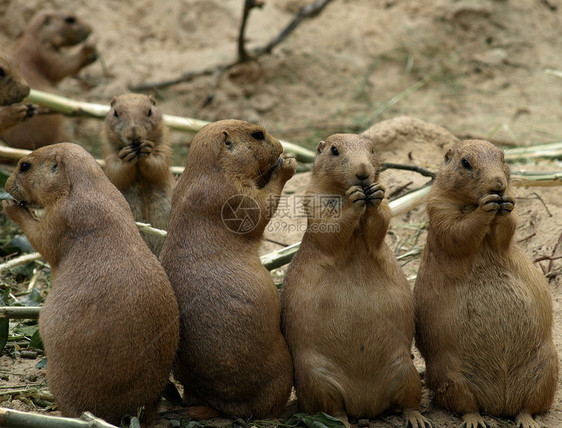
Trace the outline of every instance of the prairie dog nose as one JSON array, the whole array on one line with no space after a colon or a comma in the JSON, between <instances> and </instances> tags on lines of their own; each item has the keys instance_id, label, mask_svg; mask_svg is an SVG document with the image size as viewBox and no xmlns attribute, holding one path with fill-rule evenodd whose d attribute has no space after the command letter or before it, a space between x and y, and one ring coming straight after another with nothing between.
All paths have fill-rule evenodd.
<instances>
[{"instance_id":1,"label":"prairie dog nose","mask_svg":"<svg viewBox=\"0 0 562 428\"><path fill-rule=\"evenodd\" d=\"M369 178L371 172L369 167L366 163L362 163L360 164L354 168L355 176L360 180L364 180L368 178Z\"/></svg>"}]
</instances>

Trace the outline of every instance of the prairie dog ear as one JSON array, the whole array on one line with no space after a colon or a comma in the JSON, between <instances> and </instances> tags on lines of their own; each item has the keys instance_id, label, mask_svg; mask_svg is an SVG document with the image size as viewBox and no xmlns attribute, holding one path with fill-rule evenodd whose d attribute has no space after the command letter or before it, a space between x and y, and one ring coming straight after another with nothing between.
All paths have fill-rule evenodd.
<instances>
[{"instance_id":1,"label":"prairie dog ear","mask_svg":"<svg viewBox=\"0 0 562 428\"><path fill-rule=\"evenodd\" d=\"M326 145L326 142L322 140L322 141L319 142L316 149L316 153L317 155L321 153L324 149Z\"/></svg>"},{"instance_id":2,"label":"prairie dog ear","mask_svg":"<svg viewBox=\"0 0 562 428\"><path fill-rule=\"evenodd\" d=\"M450 161L452 157L453 154L451 149L449 149L446 153L444 157L444 165L447 165Z\"/></svg>"},{"instance_id":3,"label":"prairie dog ear","mask_svg":"<svg viewBox=\"0 0 562 428\"><path fill-rule=\"evenodd\" d=\"M114 107L115 104L117 99L117 96L114 96L112 100L111 99L110 107Z\"/></svg>"},{"instance_id":4,"label":"prairie dog ear","mask_svg":"<svg viewBox=\"0 0 562 428\"><path fill-rule=\"evenodd\" d=\"M149 95L148 98L149 100L152 104L154 107L156 104L156 102L152 95Z\"/></svg>"},{"instance_id":5,"label":"prairie dog ear","mask_svg":"<svg viewBox=\"0 0 562 428\"><path fill-rule=\"evenodd\" d=\"M62 156L57 154L54 158L54 162L51 167L51 171L53 175L59 175L58 179L59 179L68 186L69 184L69 179L68 175L66 171L65 164L62 158Z\"/></svg>"},{"instance_id":6,"label":"prairie dog ear","mask_svg":"<svg viewBox=\"0 0 562 428\"><path fill-rule=\"evenodd\" d=\"M230 136L228 132L229 131L223 131L222 133L223 141L223 146L227 148L228 150L232 150L232 141L230 140Z\"/></svg>"}]
</instances>

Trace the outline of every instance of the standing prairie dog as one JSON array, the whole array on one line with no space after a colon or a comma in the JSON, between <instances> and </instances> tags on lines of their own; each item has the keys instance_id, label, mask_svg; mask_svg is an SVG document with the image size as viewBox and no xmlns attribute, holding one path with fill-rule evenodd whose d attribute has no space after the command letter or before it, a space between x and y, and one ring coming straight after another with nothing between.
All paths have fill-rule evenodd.
<instances>
[{"instance_id":1,"label":"standing prairie dog","mask_svg":"<svg viewBox=\"0 0 562 428\"><path fill-rule=\"evenodd\" d=\"M552 337L552 303L547 282L513 240L516 224L515 215L512 211L515 203L509 181L510 173L502 150L485 141L468 140L457 143L447 154L429 196L428 207L430 226L426 244L414 291L416 307L416 344L426 362L426 381L440 406L463 415L464 427L487 426L478 412L484 412L494 416L515 417L517 426L524 428L538 427L530 415L546 411L552 403L558 380L558 360Z\"/></svg>"},{"instance_id":2,"label":"standing prairie dog","mask_svg":"<svg viewBox=\"0 0 562 428\"><path fill-rule=\"evenodd\" d=\"M174 375L184 386L184 403L189 404L204 403L225 414L245 418L267 418L279 416L289 397L292 384L292 366L290 354L280 328L280 304L278 292L268 272L261 263L258 252L264 230L269 220L269 215L277 206L283 186L296 170L296 160L282 158L282 145L262 127L239 120L223 120L208 125L198 132L192 141L186 167L174 189L169 230L160 258L174 288L180 309L180 344L174 367Z\"/></svg>"},{"instance_id":3,"label":"standing prairie dog","mask_svg":"<svg viewBox=\"0 0 562 428\"><path fill-rule=\"evenodd\" d=\"M16 201L3 201L5 214L21 226L33 247L39 251L51 266L53 277L52 286L41 311L39 323L47 357L47 384L64 416L78 417L85 410L118 425L123 415L136 415L140 407L144 407L146 423L154 416L160 395L168 379L177 346L179 330L177 302L164 270L142 240L125 199L109 181L92 156L76 144L60 143L39 149L22 158L6 184L6 189ZM33 209L45 209L44 215L38 219Z\"/></svg>"},{"instance_id":4,"label":"standing prairie dog","mask_svg":"<svg viewBox=\"0 0 562 428\"><path fill-rule=\"evenodd\" d=\"M392 407L401 407L405 423L418 427L430 427L432 423L418 412L421 398L421 381L412 361L410 351L414 333L414 306L410 287L392 252L384 241L391 215L385 196L385 188L378 182L381 162L371 141L364 137L350 134L336 134L320 142L306 195L311 204L307 207L308 229L285 277L282 294L282 326L294 361L295 385L299 406L307 413L326 412L347 421L347 416L358 418L371 418Z\"/></svg>"},{"instance_id":5,"label":"standing prairie dog","mask_svg":"<svg viewBox=\"0 0 562 428\"><path fill-rule=\"evenodd\" d=\"M75 75L84 67L97 60L97 52L95 46L91 43L87 42L83 44L80 50L73 54L65 52L64 48L77 45L85 41L91 33L91 27L76 15L68 11L43 10L39 12L31 19L22 36L16 43L13 54L15 60L18 64L23 76L31 88L56 93L56 85L66 77ZM2 134L2 139L11 146L28 149L33 149L47 145L68 140L64 126L63 117L58 114L47 114L34 117L25 123L17 125Z\"/></svg>"},{"instance_id":6,"label":"standing prairie dog","mask_svg":"<svg viewBox=\"0 0 562 428\"><path fill-rule=\"evenodd\" d=\"M21 102L29 93L30 88L21 74L19 68L13 58L6 54L0 51L0 133L28 119L34 115L36 111L36 106L30 104L26 104Z\"/></svg>"},{"instance_id":7,"label":"standing prairie dog","mask_svg":"<svg viewBox=\"0 0 562 428\"><path fill-rule=\"evenodd\" d=\"M152 97L139 94L126 94L114 98L111 103L111 108L105 120L105 171L111 182L122 192L130 206L136 221L148 223L159 229L167 229L170 216L172 187L175 180L170 170L171 160L171 150L167 137L168 131L161 113ZM142 234L145 242L158 257L165 239L154 235Z\"/></svg>"}]
</instances>

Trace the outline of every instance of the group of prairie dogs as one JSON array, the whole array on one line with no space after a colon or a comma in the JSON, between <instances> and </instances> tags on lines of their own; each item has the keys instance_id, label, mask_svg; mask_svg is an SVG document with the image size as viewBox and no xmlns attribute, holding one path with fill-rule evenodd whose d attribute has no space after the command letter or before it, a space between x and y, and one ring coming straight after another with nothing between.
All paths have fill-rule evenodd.
<instances>
[{"instance_id":1,"label":"group of prairie dogs","mask_svg":"<svg viewBox=\"0 0 562 428\"><path fill-rule=\"evenodd\" d=\"M307 207L309 224L335 224L338 228L309 228L286 275L280 296L258 255L262 235L286 182L296 171L296 160L283 156L281 144L262 127L238 120L218 121L203 128L192 141L186 167L172 192L168 234L157 262L134 227L132 212L124 214L125 199L115 187L143 189L127 200L149 200L150 177L167 177L169 146L161 146L162 129L145 125L162 118L149 97L128 95L115 98L107 118L108 149L107 174L115 186L81 147L69 143L40 148L21 160L5 188L16 200L3 202L7 215L18 223L53 268L53 284L39 322L48 357L47 380L64 414L75 415L88 409L114 422L122 414L144 405L149 421L173 362L173 375L184 387L184 405L206 407L225 415L247 418L279 417L294 385L299 408L308 413L327 412L348 424L348 418L372 418L389 409L400 409L407 427L430 427L434 424L419 412L422 384L410 354L413 338L426 363L425 381L439 406L462 415L464 427L486 427L480 413L515 418L519 427L538 428L531 415L546 411L552 403L558 380L558 360L552 337L552 304L547 282L513 241L516 222L508 169L501 150L486 141L461 141L448 151L428 198L429 226L427 242L413 293L391 250L384 241L391 215L384 187L378 182L381 165L375 142L359 135L335 134L320 142L306 194L313 202ZM224 223L225 206L238 218L253 224L242 234ZM70 337L86 337L85 331L99 335L81 344L88 353L71 347ZM89 303L99 290L112 307ZM136 165L134 180L120 183L118 177L128 177L130 165ZM119 357L109 361L99 351L113 355L113 345L120 349ZM137 325L154 325L150 332L134 333ZM32 213L35 208L45 208L45 215L39 219ZM76 278L88 278L83 287L76 288ZM151 283L160 297L146 295ZM90 376L83 367L94 367Z\"/></svg>"},{"instance_id":2,"label":"group of prairie dogs","mask_svg":"<svg viewBox=\"0 0 562 428\"><path fill-rule=\"evenodd\" d=\"M248 419L281 416L294 385L300 409L311 414L322 410L339 418L373 418L388 409L400 409L407 427L429 427L434 424L419 412L422 384L410 354L413 338L426 363L425 382L439 406L462 415L465 428L486 427L480 413L515 418L519 427L538 428L531 415L546 411L552 403L558 380L558 360L552 338L552 304L547 282L513 241L515 227L514 200L502 151L488 142L472 140L457 143L446 155L427 202L430 230L413 293L385 239L391 215L379 177L381 166L375 142L359 135L335 134L320 142L306 194L312 202L307 211L309 225L333 224L333 228L309 227L284 280L281 297L258 256L262 235L285 184L296 171L296 160L283 156L281 143L260 126L237 120L218 121L202 129L192 142L186 168L176 185L170 171L170 149L163 117L151 96L128 94L113 98L105 127L105 175L85 150L69 143L49 145L23 158L5 187L15 200L3 202L7 215L20 224L34 247L51 263L54 279L39 322L48 358L47 381L64 415L77 416L86 409L117 424L121 416L144 406L146 422L155 414L158 398L173 366L174 377L184 386L184 403L189 406L205 405L221 413ZM61 139L61 124L53 117L34 117L38 128L48 128L52 134L32 135L32 122L14 125L35 115L35 108L21 103L29 89L24 83L1 95L0 124L5 140L21 147L40 146ZM24 68L34 87L46 88L95 60L95 48L85 44L73 60L60 61L57 45L39 46L30 38L23 38L17 51L20 63L43 54L52 65L44 69ZM70 27L61 46L84 42L91 28L73 16L50 12L33 19L26 35L42 34L45 38ZM166 239L138 233L134 219L169 231ZM225 206L236 220L251 225L243 234L225 225ZM20 73L0 56L1 71L21 83ZM38 207L46 210L41 219L33 213Z\"/></svg>"}]
</instances>

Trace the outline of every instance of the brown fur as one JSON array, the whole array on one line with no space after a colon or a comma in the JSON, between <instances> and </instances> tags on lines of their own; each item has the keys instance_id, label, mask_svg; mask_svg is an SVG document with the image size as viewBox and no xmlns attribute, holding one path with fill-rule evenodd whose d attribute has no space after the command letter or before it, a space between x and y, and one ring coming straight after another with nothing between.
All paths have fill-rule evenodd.
<instances>
[{"instance_id":1,"label":"brown fur","mask_svg":"<svg viewBox=\"0 0 562 428\"><path fill-rule=\"evenodd\" d=\"M258 251L271 211L275 209L284 184L295 172L296 160L280 158L283 146L262 127L238 120L224 120L205 126L192 141L185 171L174 188L169 232L160 258L176 293L181 312L180 345L174 368L175 377L185 386L184 400L188 405L201 401L228 415L261 418L278 416L288 399L292 384L292 366L289 351L280 329L280 305L278 293L268 272L260 262ZM259 208L247 212L254 229L236 233L227 227L225 204L233 195L241 195L230 201L236 207L241 203L243 208Z\"/></svg>"},{"instance_id":2,"label":"brown fur","mask_svg":"<svg viewBox=\"0 0 562 428\"><path fill-rule=\"evenodd\" d=\"M72 13L65 11L44 10L37 13L29 23L23 35L16 43L14 50L14 57L19 66L24 77L30 86L35 89L56 93L56 86L63 78L75 75L84 67L95 61L98 56L94 45L86 42L76 54L71 54L64 52L64 48L76 45L86 40L91 32L91 28L88 24ZM62 116L58 114L49 114L34 117L24 124L15 126L1 136L10 146L28 149L33 149L43 146L68 140L65 130Z\"/></svg>"},{"instance_id":3,"label":"brown fur","mask_svg":"<svg viewBox=\"0 0 562 428\"><path fill-rule=\"evenodd\" d=\"M16 125L31 117L35 114L36 108L34 105L26 104L21 102L29 93L29 87L22 75L14 59L0 51L0 133Z\"/></svg>"},{"instance_id":4,"label":"brown fur","mask_svg":"<svg viewBox=\"0 0 562 428\"><path fill-rule=\"evenodd\" d=\"M424 254L414 290L417 322L416 343L426 361L428 387L434 391L437 403L448 410L463 413L466 425L483 423L478 411L498 416L516 417L523 428L537 426L528 415L546 411L552 403L558 376L558 361L551 334L552 324L552 304L547 282L513 240L517 220L512 210L515 203L509 181L509 169L504 160L503 151L486 141L468 140L455 145L448 153L429 196L428 207L430 226Z\"/></svg>"},{"instance_id":5,"label":"brown fur","mask_svg":"<svg viewBox=\"0 0 562 428\"><path fill-rule=\"evenodd\" d=\"M431 423L417 411L421 397L421 382L410 355L414 331L413 300L409 285L392 252L384 241L391 215L388 203L384 198L385 188L378 182L381 162L371 141L358 135L336 134L319 143L310 183L306 191L312 202L308 209L308 230L285 278L282 295L282 325L294 362L296 392L300 407L307 413L323 411L336 416L347 415L358 418L371 418L392 406L403 408L405 420L414 426L429 427ZM324 195L338 198L333 212L324 205Z\"/></svg>"},{"instance_id":6,"label":"brown fur","mask_svg":"<svg viewBox=\"0 0 562 428\"><path fill-rule=\"evenodd\" d=\"M51 265L53 277L52 287L42 309L39 324L48 359L47 370L48 385L64 416L78 416L84 411L89 411L117 425L124 414L136 415L138 407L145 406L147 421L153 416L161 392L167 381L177 346L179 328L177 303L166 275L156 258L143 243L125 199L109 181L91 155L75 144L63 143L39 149L20 160L17 169L7 181L6 190L18 201L4 201L4 208L7 215L21 226L30 242ZM31 209L44 208L46 213L39 219Z\"/></svg>"},{"instance_id":7,"label":"brown fur","mask_svg":"<svg viewBox=\"0 0 562 428\"><path fill-rule=\"evenodd\" d=\"M114 98L111 103L111 109L105 119L105 171L111 182L122 192L130 206L136 221L148 223L157 228L167 230L170 216L172 187L175 181L170 169L171 148L167 139L167 129L161 113L152 97L138 94L126 94ZM161 250L164 239L154 235L142 234L145 241L154 253L158 256Z\"/></svg>"}]
</instances>

